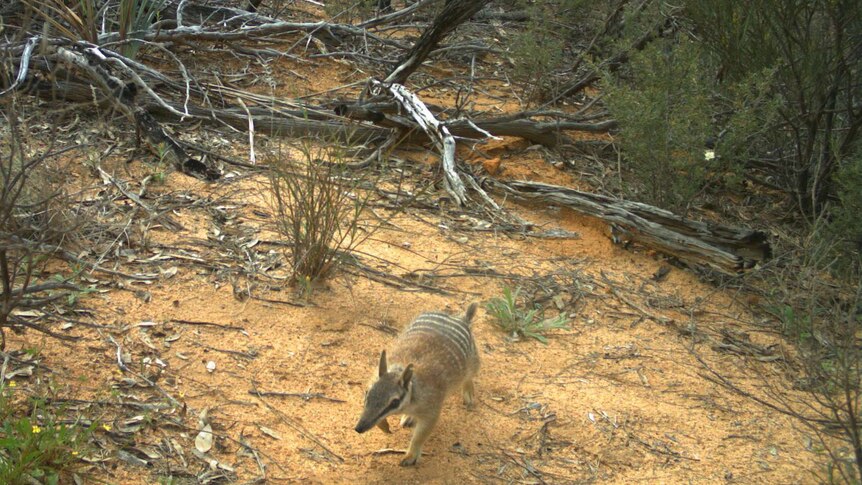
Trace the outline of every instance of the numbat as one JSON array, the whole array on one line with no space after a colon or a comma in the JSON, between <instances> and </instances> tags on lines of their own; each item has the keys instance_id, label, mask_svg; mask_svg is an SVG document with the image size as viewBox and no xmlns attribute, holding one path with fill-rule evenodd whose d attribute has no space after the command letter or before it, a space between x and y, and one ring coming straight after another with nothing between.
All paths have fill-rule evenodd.
<instances>
[{"instance_id":1,"label":"numbat","mask_svg":"<svg viewBox=\"0 0 862 485\"><path fill-rule=\"evenodd\" d=\"M365 397L364 409L355 430L359 433L364 433L376 425L385 432L390 433L387 417L394 414L402 414L401 426L415 428L406 457L401 462L401 466L411 466L416 464L421 454L421 449L438 419L445 398L456 389L461 388L464 402L470 408L473 403L473 380L479 368L479 357L471 329L471 323L478 305L473 302L462 319L438 312L424 313L417 317L394 342L387 359L386 350L382 351L376 376Z\"/></svg>"}]
</instances>

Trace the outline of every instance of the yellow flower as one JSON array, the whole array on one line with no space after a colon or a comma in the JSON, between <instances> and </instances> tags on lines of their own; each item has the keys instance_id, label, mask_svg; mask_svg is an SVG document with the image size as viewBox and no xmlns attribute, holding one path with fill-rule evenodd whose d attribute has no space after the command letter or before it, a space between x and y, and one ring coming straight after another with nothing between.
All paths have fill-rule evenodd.
<instances>
[{"instance_id":1,"label":"yellow flower","mask_svg":"<svg viewBox=\"0 0 862 485\"><path fill-rule=\"evenodd\" d=\"M16 387L17 385L18 384L14 381L9 381L8 383L8 387Z\"/></svg>"},{"instance_id":2,"label":"yellow flower","mask_svg":"<svg viewBox=\"0 0 862 485\"><path fill-rule=\"evenodd\" d=\"M108 424L103 424L102 427L105 431L111 431L112 427Z\"/></svg>"},{"instance_id":3,"label":"yellow flower","mask_svg":"<svg viewBox=\"0 0 862 485\"><path fill-rule=\"evenodd\" d=\"M37 434L41 432L41 428L39 426L35 425L33 425L32 428L32 432L33 434Z\"/></svg>"},{"instance_id":4,"label":"yellow flower","mask_svg":"<svg viewBox=\"0 0 862 485\"><path fill-rule=\"evenodd\" d=\"M79 452L77 451L71 451L71 455L76 456L80 455L79 454Z\"/></svg>"}]
</instances>

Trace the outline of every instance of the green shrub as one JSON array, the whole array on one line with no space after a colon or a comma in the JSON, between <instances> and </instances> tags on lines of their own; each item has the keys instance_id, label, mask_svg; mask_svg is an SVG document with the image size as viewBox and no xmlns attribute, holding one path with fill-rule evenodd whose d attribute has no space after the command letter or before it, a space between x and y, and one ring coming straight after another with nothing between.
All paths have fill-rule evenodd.
<instances>
[{"instance_id":1,"label":"green shrub","mask_svg":"<svg viewBox=\"0 0 862 485\"><path fill-rule=\"evenodd\" d=\"M706 172L706 162L704 158L704 142L710 134L711 109L708 95L709 91L699 47L692 42L663 39L650 44L643 50L632 55L629 81L606 81L607 103L612 114L620 123L620 142L629 171L630 179L626 189L630 196L666 208L679 211L686 209L701 188Z\"/></svg>"},{"instance_id":2,"label":"green shrub","mask_svg":"<svg viewBox=\"0 0 862 485\"><path fill-rule=\"evenodd\" d=\"M753 160L770 151L775 145L771 140L776 127L780 122L781 100L774 88L776 77L775 69L766 68L750 73L735 82L727 82L725 88L716 94L714 108L716 125L715 132L723 134L715 148L717 159L713 165L715 170L722 170L724 182L741 182L745 165L748 161Z\"/></svg>"},{"instance_id":3,"label":"green shrub","mask_svg":"<svg viewBox=\"0 0 862 485\"><path fill-rule=\"evenodd\" d=\"M862 0L765 0L754 2L740 2L732 0L691 0L683 2L685 15L693 24L693 30L705 50L715 58L718 78L728 87L766 72L772 81L763 92L774 98L780 118L772 120L767 116L760 119L760 127L747 135L758 159L766 159L778 182L795 194L798 206L811 222L816 220L836 193L833 177L848 160L862 134L862 130L853 127L859 117L860 55L858 40L862 30Z\"/></svg>"},{"instance_id":4,"label":"green shrub","mask_svg":"<svg viewBox=\"0 0 862 485\"><path fill-rule=\"evenodd\" d=\"M569 329L568 320L563 313L556 317L547 319L539 319L540 309L535 308L528 310L520 309L517 304L517 299L520 292L520 288L512 292L511 288L505 286L502 298L496 297L491 299L486 305L486 309L495 320L497 325L508 334L516 338L521 337L527 337L535 339L547 345L547 339L543 334L550 330Z\"/></svg>"},{"instance_id":5,"label":"green shrub","mask_svg":"<svg viewBox=\"0 0 862 485\"><path fill-rule=\"evenodd\" d=\"M584 0L558 0L538 2L527 0L516 0L510 9L523 10L530 16L524 29L514 34L508 43L510 59L513 64L513 78L523 87L523 96L529 101L544 101L558 94L559 88L571 80L572 59L566 55L574 50L579 54L589 54L570 47L580 33L585 37L593 37L595 29L601 29L608 14L607 6ZM593 50L599 46L592 45Z\"/></svg>"},{"instance_id":6,"label":"green shrub","mask_svg":"<svg viewBox=\"0 0 862 485\"><path fill-rule=\"evenodd\" d=\"M825 234L828 241L833 246L836 257L834 268L839 275L854 274L862 271L862 215L862 152L849 161L845 163L836 176L836 184L838 188L838 203L832 210L833 217Z\"/></svg>"},{"instance_id":7,"label":"green shrub","mask_svg":"<svg viewBox=\"0 0 862 485\"><path fill-rule=\"evenodd\" d=\"M525 30L516 34L511 41L510 46L511 57L514 64L513 77L523 85L523 96L528 99L536 98L541 99L553 89L553 72L560 67L563 57L564 41L555 30L548 25L545 11L537 6L528 10L533 14Z\"/></svg>"}]
</instances>

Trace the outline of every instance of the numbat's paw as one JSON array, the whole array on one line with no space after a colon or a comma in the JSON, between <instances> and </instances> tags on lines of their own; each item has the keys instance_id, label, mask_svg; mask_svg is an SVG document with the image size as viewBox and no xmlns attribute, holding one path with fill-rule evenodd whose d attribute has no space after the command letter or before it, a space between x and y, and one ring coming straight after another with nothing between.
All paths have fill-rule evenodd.
<instances>
[{"instance_id":1,"label":"numbat's paw","mask_svg":"<svg viewBox=\"0 0 862 485\"><path fill-rule=\"evenodd\" d=\"M418 456L410 457L409 455L408 457L404 459L400 462L400 466L406 467L409 466L414 466L417 464L418 460Z\"/></svg>"},{"instance_id":2,"label":"numbat's paw","mask_svg":"<svg viewBox=\"0 0 862 485\"><path fill-rule=\"evenodd\" d=\"M408 416L403 416L401 419L400 423L403 428L411 428L415 425L415 421L412 417Z\"/></svg>"}]
</instances>

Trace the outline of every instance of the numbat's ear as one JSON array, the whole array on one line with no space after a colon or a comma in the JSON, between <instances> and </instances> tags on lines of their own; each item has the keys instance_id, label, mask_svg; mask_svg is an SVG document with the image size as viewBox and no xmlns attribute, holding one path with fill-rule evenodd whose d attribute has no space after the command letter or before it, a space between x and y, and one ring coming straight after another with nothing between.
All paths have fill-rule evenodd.
<instances>
[{"instance_id":1,"label":"numbat's ear","mask_svg":"<svg viewBox=\"0 0 862 485\"><path fill-rule=\"evenodd\" d=\"M379 363L379 372L378 377L383 377L387 372L387 364L386 353L384 349L381 353L381 355Z\"/></svg>"},{"instance_id":2,"label":"numbat's ear","mask_svg":"<svg viewBox=\"0 0 862 485\"><path fill-rule=\"evenodd\" d=\"M400 379L400 383L403 388L407 389L410 382L412 378L413 370L413 364L411 363L403 371Z\"/></svg>"}]
</instances>

